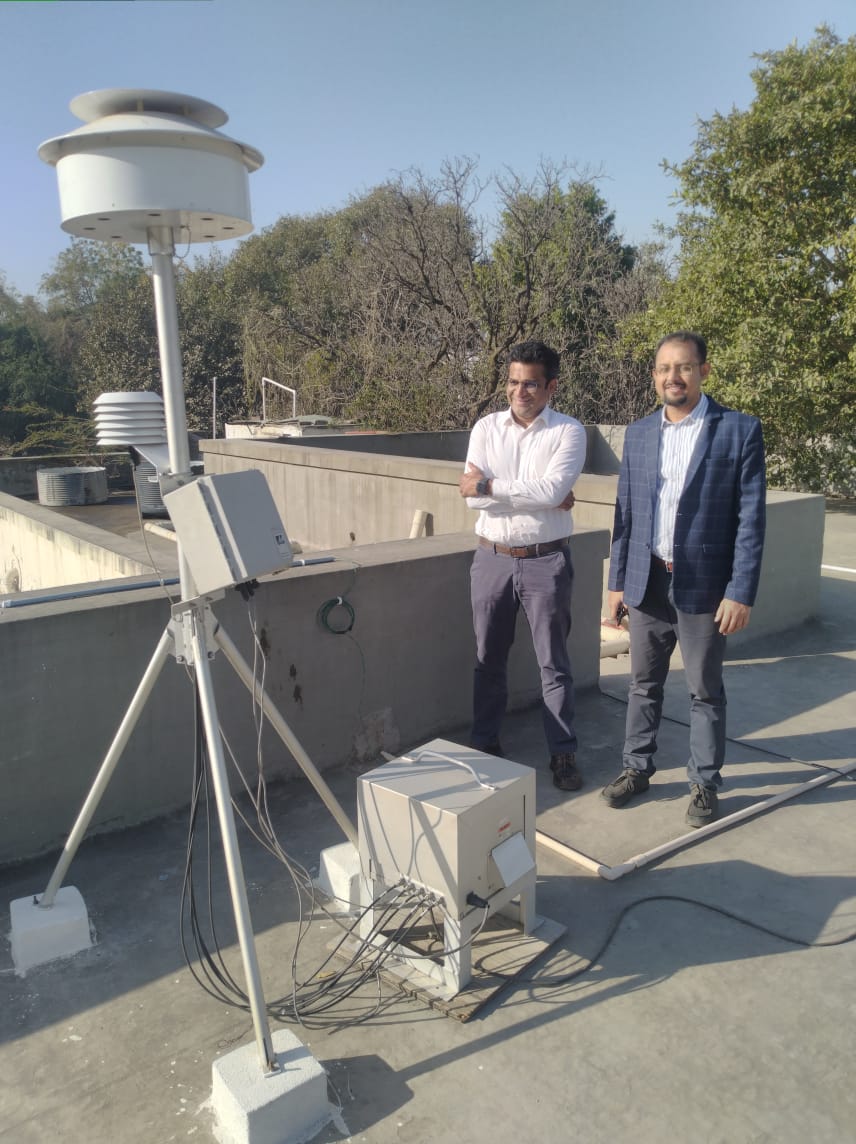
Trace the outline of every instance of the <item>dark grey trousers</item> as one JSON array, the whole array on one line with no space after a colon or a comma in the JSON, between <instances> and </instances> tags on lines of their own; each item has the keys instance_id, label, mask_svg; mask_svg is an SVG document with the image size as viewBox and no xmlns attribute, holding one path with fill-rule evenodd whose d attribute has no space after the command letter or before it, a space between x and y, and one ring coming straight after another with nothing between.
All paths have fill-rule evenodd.
<instances>
[{"instance_id":1,"label":"dark grey trousers","mask_svg":"<svg viewBox=\"0 0 856 1144\"><path fill-rule=\"evenodd\" d=\"M567 644L571 623L570 608L573 571L568 548L542 556L519 559L478 547L471 568L471 596L477 656L474 678L474 711L471 743L483 749L497 742L507 702L507 661L514 638L517 613L522 608L529 624L541 679L544 730L550 754L576 752L577 743L574 727L574 690Z\"/></svg>"},{"instance_id":2,"label":"dark grey trousers","mask_svg":"<svg viewBox=\"0 0 856 1144\"><path fill-rule=\"evenodd\" d=\"M623 762L624 767L641 771L650 776L657 770L652 759L657 749L656 739L662 713L664 687L671 657L676 645L680 646L690 698L690 745L687 773L690 785L698 784L712 790L720 785L725 748L726 704L722 670L726 640L719 631L712 614L693 615L679 611L674 604L671 587L671 576L662 564L653 560L645 597L640 607L629 609L631 671Z\"/></svg>"}]
</instances>

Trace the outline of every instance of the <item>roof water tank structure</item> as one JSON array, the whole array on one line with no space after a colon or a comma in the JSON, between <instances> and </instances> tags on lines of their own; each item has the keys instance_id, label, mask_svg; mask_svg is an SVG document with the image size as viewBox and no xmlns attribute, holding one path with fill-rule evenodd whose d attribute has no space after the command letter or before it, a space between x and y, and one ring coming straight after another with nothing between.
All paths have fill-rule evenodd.
<instances>
[{"instance_id":1,"label":"roof water tank structure","mask_svg":"<svg viewBox=\"0 0 856 1144\"><path fill-rule=\"evenodd\" d=\"M40 504L49 507L79 506L86 503L83 469L75 467L40 468L37 472L38 499Z\"/></svg>"},{"instance_id":2,"label":"roof water tank structure","mask_svg":"<svg viewBox=\"0 0 856 1144\"><path fill-rule=\"evenodd\" d=\"M64 467L44 468L37 470L37 486L39 503L47 507L60 507L99 504L108 501L108 485L106 468L101 466L81 466L79 467Z\"/></svg>"},{"instance_id":3,"label":"roof water tank structure","mask_svg":"<svg viewBox=\"0 0 856 1144\"><path fill-rule=\"evenodd\" d=\"M83 475L85 504L98 504L105 503L108 499L108 488L107 469L102 466L87 466L80 468Z\"/></svg>"}]
</instances>

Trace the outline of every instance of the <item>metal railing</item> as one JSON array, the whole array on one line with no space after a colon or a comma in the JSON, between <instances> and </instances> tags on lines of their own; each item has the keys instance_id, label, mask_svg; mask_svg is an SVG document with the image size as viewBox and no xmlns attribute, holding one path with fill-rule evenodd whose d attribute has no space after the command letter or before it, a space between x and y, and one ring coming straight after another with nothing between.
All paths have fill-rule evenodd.
<instances>
[{"instance_id":1,"label":"metal railing","mask_svg":"<svg viewBox=\"0 0 856 1144\"><path fill-rule=\"evenodd\" d=\"M266 385L269 385L285 391L292 395L292 417L297 418L297 397L296 390L272 379L263 376L261 380L262 406L262 424L266 424L267 420Z\"/></svg>"}]
</instances>

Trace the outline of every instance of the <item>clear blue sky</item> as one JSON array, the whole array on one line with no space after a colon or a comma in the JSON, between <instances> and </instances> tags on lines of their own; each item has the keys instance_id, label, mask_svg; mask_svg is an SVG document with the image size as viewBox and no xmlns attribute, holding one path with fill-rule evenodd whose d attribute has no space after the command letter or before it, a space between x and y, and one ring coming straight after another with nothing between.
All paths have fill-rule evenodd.
<instances>
[{"instance_id":1,"label":"clear blue sky","mask_svg":"<svg viewBox=\"0 0 856 1144\"><path fill-rule=\"evenodd\" d=\"M0 246L0 273L21 293L32 293L69 240L60 229L55 174L35 154L41 141L81 126L67 105L80 92L109 87L157 88L193 94L223 107L230 119L222 130L264 152L266 164L249 179L257 230L285 215L334 208L412 165L436 175L444 158L476 156L483 176L510 167L522 175L533 175L541 157L603 173L600 186L627 241L644 242L657 221L671 221L673 182L659 169L662 158L680 162L691 150L698 118L750 104L752 54L810 40L816 25L826 21L843 40L856 32L854 0L42 0L0 0L0 121L3 149L0 190L5 227Z\"/></svg>"}]
</instances>

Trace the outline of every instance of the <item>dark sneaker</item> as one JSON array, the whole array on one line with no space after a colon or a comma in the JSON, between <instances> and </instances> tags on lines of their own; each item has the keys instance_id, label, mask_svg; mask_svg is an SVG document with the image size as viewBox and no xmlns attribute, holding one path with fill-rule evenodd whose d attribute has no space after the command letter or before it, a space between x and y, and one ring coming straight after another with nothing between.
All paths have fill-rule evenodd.
<instances>
[{"instance_id":1,"label":"dark sneaker","mask_svg":"<svg viewBox=\"0 0 856 1144\"><path fill-rule=\"evenodd\" d=\"M698 828L704 826L716 820L718 813L718 798L716 792L696 784L692 788L692 793L686 816L686 821L691 827Z\"/></svg>"},{"instance_id":2,"label":"dark sneaker","mask_svg":"<svg viewBox=\"0 0 856 1144\"><path fill-rule=\"evenodd\" d=\"M636 796L643 793L649 789L649 777L642 772L631 769L625 769L619 777L602 789L601 795L610 807L617 808L623 806Z\"/></svg>"},{"instance_id":3,"label":"dark sneaker","mask_svg":"<svg viewBox=\"0 0 856 1144\"><path fill-rule=\"evenodd\" d=\"M550 768L553 774L553 782L556 787L565 791L575 791L580 789L582 785L582 778L576 767L574 753L561 753L550 756Z\"/></svg>"}]
</instances>

